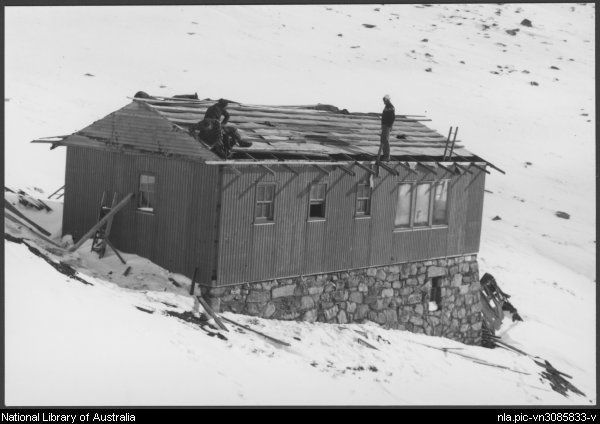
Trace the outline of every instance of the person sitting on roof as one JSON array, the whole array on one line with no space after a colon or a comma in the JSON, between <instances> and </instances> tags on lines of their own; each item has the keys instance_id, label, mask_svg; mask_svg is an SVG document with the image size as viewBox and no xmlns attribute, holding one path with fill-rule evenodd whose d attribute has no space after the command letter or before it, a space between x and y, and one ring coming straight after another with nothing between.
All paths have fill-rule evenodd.
<instances>
[{"instance_id":1,"label":"person sitting on roof","mask_svg":"<svg viewBox=\"0 0 600 424\"><path fill-rule=\"evenodd\" d=\"M380 150L383 157L382 161L390 161L390 154L389 137L395 118L395 109L393 105L390 100L390 95L386 95L382 98L385 105L381 118L381 143Z\"/></svg>"},{"instance_id":2,"label":"person sitting on roof","mask_svg":"<svg viewBox=\"0 0 600 424\"><path fill-rule=\"evenodd\" d=\"M194 125L190 129L190 131L193 135L198 130L198 138L211 146L223 145L223 139L222 126L228 122L230 116L226 109L228 101L224 99L220 99L217 103L209 107L206 111L203 120ZM221 116L225 117L221 123Z\"/></svg>"},{"instance_id":3,"label":"person sitting on roof","mask_svg":"<svg viewBox=\"0 0 600 424\"><path fill-rule=\"evenodd\" d=\"M192 126L191 131L193 135L198 129L198 137L211 146L213 151L221 156L229 157L231 150L236 144L242 147L250 147L252 143L243 140L235 127L226 124L229 120L230 116L226 109L229 100L221 99L216 103L207 109L203 120ZM221 116L225 117L221 122Z\"/></svg>"}]
</instances>

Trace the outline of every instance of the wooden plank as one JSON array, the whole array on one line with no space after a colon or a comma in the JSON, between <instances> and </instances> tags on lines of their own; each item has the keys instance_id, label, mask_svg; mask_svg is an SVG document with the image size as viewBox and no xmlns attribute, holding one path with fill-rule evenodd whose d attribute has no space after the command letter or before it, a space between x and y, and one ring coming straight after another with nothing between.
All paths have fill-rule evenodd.
<instances>
[{"instance_id":1,"label":"wooden plank","mask_svg":"<svg viewBox=\"0 0 600 424\"><path fill-rule=\"evenodd\" d=\"M123 264L126 264L126 262L123 258L118 251L108 239L104 239L105 243L113 250Z\"/></svg>"},{"instance_id":2,"label":"wooden plank","mask_svg":"<svg viewBox=\"0 0 600 424\"><path fill-rule=\"evenodd\" d=\"M45 241L62 250L64 250L64 248L45 236L41 234L36 230L32 227L26 223L11 215L5 213L5 218L7 218L15 223L19 225L23 225L35 234L41 238Z\"/></svg>"},{"instance_id":3,"label":"wooden plank","mask_svg":"<svg viewBox=\"0 0 600 424\"><path fill-rule=\"evenodd\" d=\"M28 218L24 215L7 200L5 198L5 208L16 215L20 218L28 223L38 230L38 232L40 232L46 236L50 236L52 234L51 233Z\"/></svg>"},{"instance_id":4,"label":"wooden plank","mask_svg":"<svg viewBox=\"0 0 600 424\"><path fill-rule=\"evenodd\" d=\"M129 193L126 197L99 221L73 246L68 250L71 252L77 250L87 239L93 235L95 231L103 225L119 211L126 205L133 196L133 193Z\"/></svg>"},{"instance_id":5,"label":"wooden plank","mask_svg":"<svg viewBox=\"0 0 600 424\"><path fill-rule=\"evenodd\" d=\"M353 172L353 171L346 167L340 164L336 165L336 167L337 168L338 168L348 175L353 176L357 175Z\"/></svg>"},{"instance_id":6,"label":"wooden plank","mask_svg":"<svg viewBox=\"0 0 600 424\"><path fill-rule=\"evenodd\" d=\"M290 344L284 341L280 340L261 332L244 325L238 323L230 319L223 316L221 317L228 322L246 330L253 332L262 336L269 340L282 345L287 346L291 346Z\"/></svg>"},{"instance_id":7,"label":"wooden plank","mask_svg":"<svg viewBox=\"0 0 600 424\"><path fill-rule=\"evenodd\" d=\"M219 327L220 328L225 331L228 331L227 327L224 324L219 317L214 311L201 296L197 295L195 297L202 306L207 313L213 318Z\"/></svg>"}]
</instances>

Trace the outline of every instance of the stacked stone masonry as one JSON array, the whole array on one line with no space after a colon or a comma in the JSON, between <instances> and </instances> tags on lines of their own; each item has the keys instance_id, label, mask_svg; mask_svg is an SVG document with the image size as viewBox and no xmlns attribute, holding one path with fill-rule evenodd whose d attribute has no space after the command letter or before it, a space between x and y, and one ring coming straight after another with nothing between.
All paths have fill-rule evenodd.
<instances>
[{"instance_id":1,"label":"stacked stone masonry","mask_svg":"<svg viewBox=\"0 0 600 424\"><path fill-rule=\"evenodd\" d=\"M471 255L331 273L220 287L202 287L202 295L216 311L229 311L272 319L314 321L340 324L370 320L385 327L450 338L469 344L480 344L482 320L479 292L480 288L476 256ZM434 312L430 307L431 286L433 277L441 277L441 303Z\"/></svg>"}]
</instances>

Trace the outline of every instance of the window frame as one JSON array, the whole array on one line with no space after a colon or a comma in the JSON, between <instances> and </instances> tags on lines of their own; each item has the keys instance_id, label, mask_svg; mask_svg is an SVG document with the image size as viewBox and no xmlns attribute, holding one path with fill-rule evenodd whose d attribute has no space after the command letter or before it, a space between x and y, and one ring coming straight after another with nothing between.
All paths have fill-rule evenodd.
<instances>
[{"instance_id":1,"label":"window frame","mask_svg":"<svg viewBox=\"0 0 600 424\"><path fill-rule=\"evenodd\" d=\"M328 182L316 182L309 185L308 197L307 220L310 221L325 221L327 214L327 204ZM312 187L320 185L325 186L323 199L315 199L318 200L322 200L323 208L323 216L315 217L311 216L311 205L313 204L312 191Z\"/></svg>"},{"instance_id":2,"label":"window frame","mask_svg":"<svg viewBox=\"0 0 600 424\"><path fill-rule=\"evenodd\" d=\"M395 204L394 225L394 229L399 231L403 231L412 229L412 214L414 198L414 189L415 185L414 182L403 182L397 185L396 194ZM404 225L397 225L395 221L396 221L396 217L398 212L398 202L400 194L400 186L406 185L410 187L409 191L410 197L408 215L408 224Z\"/></svg>"},{"instance_id":3,"label":"window frame","mask_svg":"<svg viewBox=\"0 0 600 424\"><path fill-rule=\"evenodd\" d=\"M447 228L449 220L450 188L451 178L441 178L428 181L404 181L397 184L396 195L396 199L393 232L416 231L438 228ZM417 186L429 184L429 207L427 224L423 225L415 225L415 217L417 197ZM411 195L409 217L409 224L400 226L395 223L396 214L397 214L399 190L402 185L410 185L411 187L410 191ZM433 210L435 202L435 188L444 181L447 181L447 189L445 223L439 224L433 223Z\"/></svg>"},{"instance_id":4,"label":"window frame","mask_svg":"<svg viewBox=\"0 0 600 424\"><path fill-rule=\"evenodd\" d=\"M275 204L276 190L277 184L273 182L264 182L262 183L257 183L255 188L254 209L254 224L274 224L275 220ZM273 195L271 200L258 200L258 195L259 187L265 187L265 198L267 193L266 188L271 186L273 189ZM257 217L257 207L259 204L270 204L270 212L271 217Z\"/></svg>"},{"instance_id":5,"label":"window frame","mask_svg":"<svg viewBox=\"0 0 600 424\"><path fill-rule=\"evenodd\" d=\"M369 181L360 181L356 184L355 197L355 218L360 219L365 219L371 217L372 209L372 199L373 191L370 185ZM359 191L361 186L367 187L368 191L368 197L364 197L359 196ZM359 211L358 206L360 201L366 202L366 211Z\"/></svg>"},{"instance_id":6,"label":"window frame","mask_svg":"<svg viewBox=\"0 0 600 424\"><path fill-rule=\"evenodd\" d=\"M136 207L136 211L141 213L150 214L155 214L156 210L156 197L157 189L156 191L157 179L156 174L152 172L142 171L144 172L139 172L138 177L137 198ZM153 193L153 205L151 206L151 210L144 209L144 206L139 205L142 199L141 192L148 193ZM142 191L141 186L142 182L141 180L143 176L152 177L154 180L152 185L154 189L151 191Z\"/></svg>"},{"instance_id":7,"label":"window frame","mask_svg":"<svg viewBox=\"0 0 600 424\"><path fill-rule=\"evenodd\" d=\"M415 182L413 188L414 192L413 199L413 203L411 213L412 217L411 222L411 227L417 229L426 228L431 227L432 210L431 206L432 200L432 187L434 186L434 182L430 181L423 182ZM416 204L417 206L418 188L420 186L426 186L427 184L429 187L428 192L429 198L427 202L427 208L428 206L427 215L427 219L425 223L417 225L415 224Z\"/></svg>"},{"instance_id":8,"label":"window frame","mask_svg":"<svg viewBox=\"0 0 600 424\"><path fill-rule=\"evenodd\" d=\"M434 182L434 191L432 192L431 209L431 227L448 227L449 217L450 192L450 184L451 180L448 178L443 178ZM442 182L447 182L446 196L445 209L445 214L444 221L446 222L440 223L435 223L434 220L435 195L435 191Z\"/></svg>"}]
</instances>

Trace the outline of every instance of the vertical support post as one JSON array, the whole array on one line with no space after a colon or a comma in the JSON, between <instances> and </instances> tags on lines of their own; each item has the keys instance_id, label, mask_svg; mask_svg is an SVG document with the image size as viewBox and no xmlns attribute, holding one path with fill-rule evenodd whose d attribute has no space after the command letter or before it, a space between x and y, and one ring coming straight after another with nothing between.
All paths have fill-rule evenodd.
<instances>
[{"instance_id":1,"label":"vertical support post","mask_svg":"<svg viewBox=\"0 0 600 424\"><path fill-rule=\"evenodd\" d=\"M194 295L196 282L196 279L198 271L198 267L196 267L194 271L194 272L190 289L190 295Z\"/></svg>"}]
</instances>

